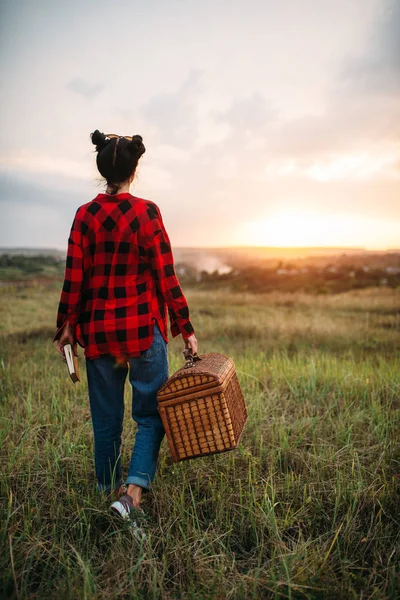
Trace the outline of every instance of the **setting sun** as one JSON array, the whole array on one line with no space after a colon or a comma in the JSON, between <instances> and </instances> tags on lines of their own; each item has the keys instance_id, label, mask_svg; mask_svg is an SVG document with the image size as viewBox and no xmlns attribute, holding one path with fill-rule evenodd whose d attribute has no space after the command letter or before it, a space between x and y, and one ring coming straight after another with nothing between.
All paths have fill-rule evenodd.
<instances>
[{"instance_id":1,"label":"setting sun","mask_svg":"<svg viewBox=\"0 0 400 600\"><path fill-rule=\"evenodd\" d=\"M363 217L345 214L336 214L324 215L316 213L311 213L288 211L289 212L276 213L267 218L256 221L244 222L240 244L256 246L293 247L299 246L350 247L363 247L367 238L369 241L369 249L384 249L395 243L398 238L398 226L396 222L382 218Z\"/></svg>"}]
</instances>

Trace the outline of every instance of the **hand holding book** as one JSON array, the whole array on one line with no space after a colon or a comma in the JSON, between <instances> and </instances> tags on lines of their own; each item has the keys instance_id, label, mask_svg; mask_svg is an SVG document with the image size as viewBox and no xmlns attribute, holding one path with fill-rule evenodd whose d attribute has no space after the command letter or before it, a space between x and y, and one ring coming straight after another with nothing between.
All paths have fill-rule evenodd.
<instances>
[{"instance_id":1,"label":"hand holding book","mask_svg":"<svg viewBox=\"0 0 400 600\"><path fill-rule=\"evenodd\" d=\"M70 376L73 382L80 381L79 376L79 369L77 357L78 357L77 347L77 343L75 339L74 330L71 326L68 320L67 320L60 336L57 341L57 351L63 356L64 362L66 362Z\"/></svg>"}]
</instances>

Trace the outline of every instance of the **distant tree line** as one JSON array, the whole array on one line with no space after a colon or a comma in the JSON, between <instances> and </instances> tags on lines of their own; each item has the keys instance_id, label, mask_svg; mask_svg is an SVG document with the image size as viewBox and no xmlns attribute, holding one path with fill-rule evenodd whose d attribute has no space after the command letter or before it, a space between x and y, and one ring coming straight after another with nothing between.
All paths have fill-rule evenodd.
<instances>
[{"instance_id":1,"label":"distant tree line","mask_svg":"<svg viewBox=\"0 0 400 600\"><path fill-rule=\"evenodd\" d=\"M34 277L46 277L53 278L64 274L65 263L65 258L61 261L56 257L49 255L32 256L21 254L2 254L0 257L0 280L28 279Z\"/></svg>"},{"instance_id":2,"label":"distant tree line","mask_svg":"<svg viewBox=\"0 0 400 600\"><path fill-rule=\"evenodd\" d=\"M394 288L400 287L400 265L392 258L388 266L382 263L367 265L356 261L331 260L323 265L300 262L292 261L279 261L274 264L252 266L249 264L232 267L229 272L198 270L192 265L181 262L176 264L176 271L182 285L202 289L226 289L233 292L249 292L260 293L278 290L291 292L300 291L315 294L327 294L378 286ZM60 279L64 276L65 259L50 255L34 255L2 254L0 258L0 280L5 281L27 280L37 278Z\"/></svg>"},{"instance_id":3,"label":"distant tree line","mask_svg":"<svg viewBox=\"0 0 400 600\"><path fill-rule=\"evenodd\" d=\"M276 269L272 269L256 267L247 267L243 269L234 269L230 272L221 274L216 271L210 273L204 270L196 275L192 273L183 273L179 278L183 285L194 286L204 289L224 288L234 292L250 292L259 293L277 290L290 292L301 291L308 293L321 294L337 293L354 289L360 289L369 287L382 286L394 288L400 287L400 272L392 272L385 269L371 269L365 270L360 268L348 266L339 268L328 268L310 267L299 269L287 266Z\"/></svg>"}]
</instances>

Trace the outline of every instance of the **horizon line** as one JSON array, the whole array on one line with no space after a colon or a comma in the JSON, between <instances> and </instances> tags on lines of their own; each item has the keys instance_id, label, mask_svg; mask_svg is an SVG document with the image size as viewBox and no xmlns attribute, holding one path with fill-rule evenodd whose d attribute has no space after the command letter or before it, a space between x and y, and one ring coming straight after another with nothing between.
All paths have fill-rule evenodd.
<instances>
[{"instance_id":1,"label":"horizon line","mask_svg":"<svg viewBox=\"0 0 400 600\"><path fill-rule=\"evenodd\" d=\"M362 246L323 246L317 245L303 246L277 246L255 245L234 245L212 246L182 246L172 245L172 250L179 249L253 249L278 250L303 250L307 249L326 250L346 250L372 252L400 252L400 247L384 248L369 248ZM20 245L16 246L0 246L0 250L8 249L17 250L15 249L38 250L49 250L64 251L67 249L53 246L25 246Z\"/></svg>"}]
</instances>

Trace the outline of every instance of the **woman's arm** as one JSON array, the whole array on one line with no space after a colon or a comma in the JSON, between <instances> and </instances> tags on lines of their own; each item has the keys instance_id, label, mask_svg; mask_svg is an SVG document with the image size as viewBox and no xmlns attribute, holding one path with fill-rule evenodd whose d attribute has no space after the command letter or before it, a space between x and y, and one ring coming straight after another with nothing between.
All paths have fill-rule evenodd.
<instances>
[{"instance_id":1,"label":"woman's arm","mask_svg":"<svg viewBox=\"0 0 400 600\"><path fill-rule=\"evenodd\" d=\"M67 343L75 344L75 330L79 314L79 309L81 297L84 270L83 263L83 251L82 244L81 223L78 213L80 213L78 208L73 222L69 236L66 262L64 280L59 303L56 321L57 332L52 342L59 340L57 346L60 353L63 354L61 347Z\"/></svg>"},{"instance_id":2,"label":"woman's arm","mask_svg":"<svg viewBox=\"0 0 400 600\"><path fill-rule=\"evenodd\" d=\"M163 297L167 305L171 324L171 333L174 338L181 333L185 341L194 333L194 329L190 321L188 304L175 273L174 262L170 240L165 228L159 207L153 202L147 202L147 210L142 217L142 225L139 231L139 240L146 250L154 276L158 284Z\"/></svg>"}]
</instances>

